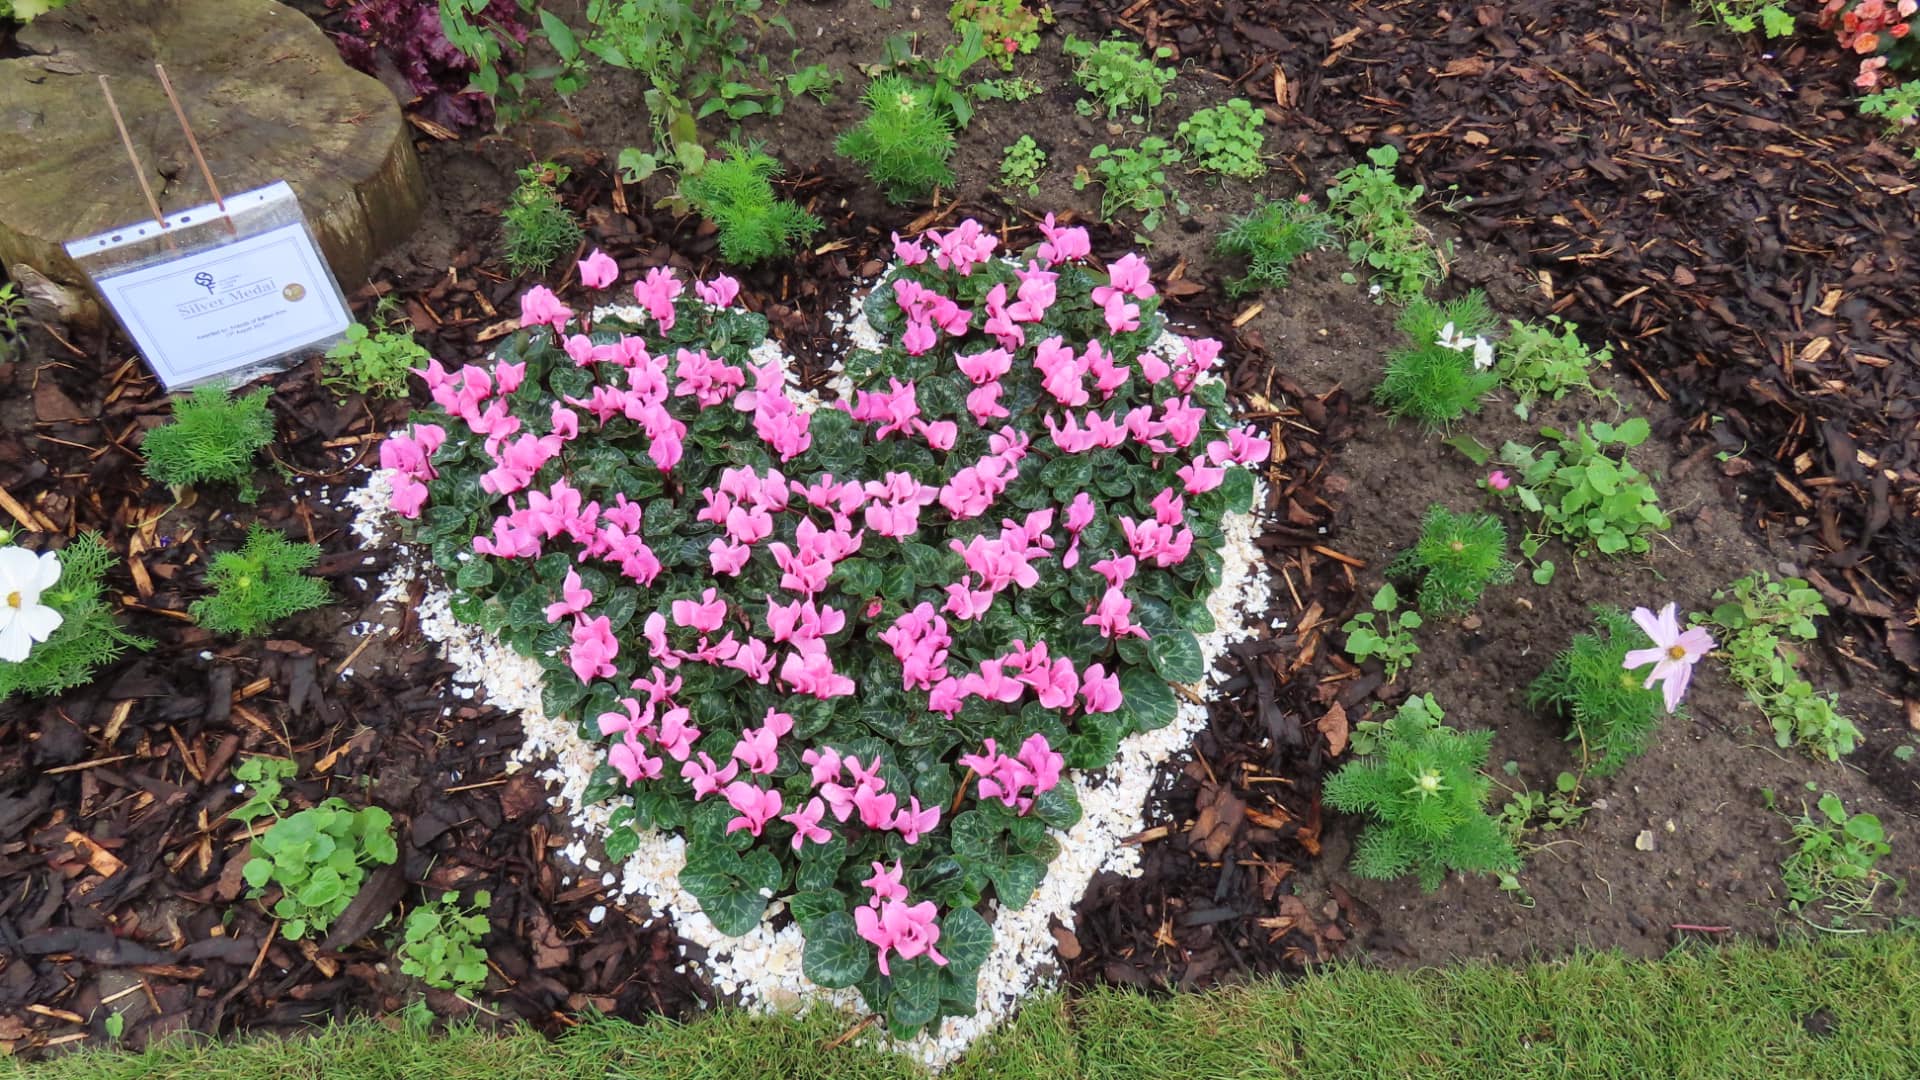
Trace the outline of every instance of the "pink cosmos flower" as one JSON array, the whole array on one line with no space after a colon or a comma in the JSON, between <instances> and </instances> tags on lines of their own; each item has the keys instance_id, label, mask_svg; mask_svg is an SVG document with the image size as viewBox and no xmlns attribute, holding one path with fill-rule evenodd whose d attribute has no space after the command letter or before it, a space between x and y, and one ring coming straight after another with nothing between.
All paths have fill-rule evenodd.
<instances>
[{"instance_id":1,"label":"pink cosmos flower","mask_svg":"<svg viewBox=\"0 0 1920 1080\"><path fill-rule=\"evenodd\" d=\"M736 279L723 274L715 277L709 282L696 282L694 286L695 295L702 302L716 308L724 309L732 305L740 290L740 284Z\"/></svg>"},{"instance_id":2,"label":"pink cosmos flower","mask_svg":"<svg viewBox=\"0 0 1920 1080\"><path fill-rule=\"evenodd\" d=\"M794 826L796 833L792 841L793 850L800 851L805 843L825 844L831 841L834 835L819 824L826 812L823 801L817 796L808 801L804 808L782 816L781 820Z\"/></svg>"},{"instance_id":3,"label":"pink cosmos flower","mask_svg":"<svg viewBox=\"0 0 1920 1080\"><path fill-rule=\"evenodd\" d=\"M618 277L619 269L618 264L601 250L595 249L587 258L578 262L581 284L590 289L601 289L612 283Z\"/></svg>"},{"instance_id":4,"label":"pink cosmos flower","mask_svg":"<svg viewBox=\"0 0 1920 1080\"><path fill-rule=\"evenodd\" d=\"M745 827L754 837L760 836L764 826L778 815L782 805L782 795L776 790L763 789L752 783L742 780L728 784L724 791L727 802L741 815L728 822L725 831L729 834Z\"/></svg>"},{"instance_id":5,"label":"pink cosmos flower","mask_svg":"<svg viewBox=\"0 0 1920 1080\"><path fill-rule=\"evenodd\" d=\"M1679 706L1690 680L1693 666L1715 647L1715 642L1706 629L1698 627L1682 632L1679 627L1676 604L1670 602L1656 615L1647 608L1639 607L1632 612L1632 618L1654 642L1654 648L1634 650L1624 655L1623 668L1629 672L1647 664L1655 665L1642 686L1650 690L1658 681L1662 685L1665 706L1670 715Z\"/></svg>"}]
</instances>

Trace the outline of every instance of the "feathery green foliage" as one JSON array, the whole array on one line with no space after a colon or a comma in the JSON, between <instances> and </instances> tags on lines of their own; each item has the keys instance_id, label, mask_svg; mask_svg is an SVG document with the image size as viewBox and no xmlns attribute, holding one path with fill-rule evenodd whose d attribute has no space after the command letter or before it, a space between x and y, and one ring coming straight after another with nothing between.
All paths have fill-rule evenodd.
<instances>
[{"instance_id":1,"label":"feathery green foliage","mask_svg":"<svg viewBox=\"0 0 1920 1080\"><path fill-rule=\"evenodd\" d=\"M1490 514L1472 512L1456 514L1441 504L1429 506L1417 544L1399 555L1384 570L1389 578L1418 579L1417 601L1421 610L1431 614L1458 614L1471 610L1489 585L1511 582L1516 566L1507 557L1507 532L1504 523Z\"/></svg>"},{"instance_id":2,"label":"feathery green foliage","mask_svg":"<svg viewBox=\"0 0 1920 1080\"><path fill-rule=\"evenodd\" d=\"M1410 340L1389 356L1384 377L1374 395L1394 416L1412 418L1433 429L1441 429L1470 412L1477 412L1481 399L1499 383L1498 373L1478 365L1475 345L1490 349L1479 341L1464 345L1461 339L1474 340L1494 326L1494 318L1482 292L1475 289L1458 298L1439 304L1422 296L1414 298L1395 325Z\"/></svg>"},{"instance_id":3,"label":"feathery green foliage","mask_svg":"<svg viewBox=\"0 0 1920 1080\"><path fill-rule=\"evenodd\" d=\"M149 432L141 448L146 460L146 475L173 488L211 482L233 483L243 501L252 502L259 496L251 477L255 455L272 441L275 426L266 404L271 391L263 387L234 399L224 385L203 385L185 397L175 396L172 401L174 421Z\"/></svg>"},{"instance_id":4,"label":"feathery green foliage","mask_svg":"<svg viewBox=\"0 0 1920 1080\"><path fill-rule=\"evenodd\" d=\"M1580 340L1573 324L1555 315L1548 315L1546 325L1510 319L1508 336L1498 345L1498 371L1502 380L1519 398L1515 411L1524 420L1541 397L1557 401L1576 388L1622 405L1614 391L1597 388L1591 381L1592 368L1609 362L1613 354L1610 345L1593 352Z\"/></svg>"},{"instance_id":5,"label":"feathery green foliage","mask_svg":"<svg viewBox=\"0 0 1920 1080\"><path fill-rule=\"evenodd\" d=\"M1854 749L1862 736L1856 727L1840 712L1833 694L1818 692L1798 671L1798 657L1787 639L1810 641L1817 636L1816 618L1826 616L1827 608L1819 593L1798 577L1775 582L1765 571L1755 571L1714 594L1721 601L1708 616L1692 620L1715 628L1733 679L1768 719L1781 748L1799 741L1817 756L1833 762Z\"/></svg>"},{"instance_id":6,"label":"feathery green foliage","mask_svg":"<svg viewBox=\"0 0 1920 1080\"><path fill-rule=\"evenodd\" d=\"M1418 296L1444 276L1444 265L1428 230L1417 221L1413 209L1426 191L1420 184L1409 188L1400 186L1393 173L1400 152L1389 144L1368 150L1369 164L1355 165L1339 173L1328 193L1329 203L1348 240L1348 258L1374 271L1374 283L1387 298L1404 303Z\"/></svg>"},{"instance_id":7,"label":"feathery green foliage","mask_svg":"<svg viewBox=\"0 0 1920 1080\"><path fill-rule=\"evenodd\" d=\"M582 231L574 215L561 204L555 188L570 175L567 167L541 161L519 170L520 185L516 188L503 215L502 236L505 261L514 274L545 270L557 260L574 252L580 244Z\"/></svg>"},{"instance_id":8,"label":"feathery green foliage","mask_svg":"<svg viewBox=\"0 0 1920 1080\"><path fill-rule=\"evenodd\" d=\"M1289 282L1292 263L1306 252L1324 247L1332 241L1332 218L1309 204L1296 201L1271 201L1232 222L1217 240L1216 249L1220 254L1247 261L1245 276L1227 282L1227 294L1236 298L1261 289L1283 287Z\"/></svg>"},{"instance_id":9,"label":"feathery green foliage","mask_svg":"<svg viewBox=\"0 0 1920 1080\"><path fill-rule=\"evenodd\" d=\"M934 104L927 88L895 73L874 78L863 97L870 114L856 127L842 134L836 144L837 152L866 166L870 178L883 188L890 202L901 203L921 197L937 185L951 185L956 180L948 163L955 149L953 122Z\"/></svg>"},{"instance_id":10,"label":"feathery green foliage","mask_svg":"<svg viewBox=\"0 0 1920 1080\"><path fill-rule=\"evenodd\" d=\"M1326 781L1325 802L1344 812L1369 814L1374 820L1357 842L1350 869L1361 877L1391 879L1413 871L1426 891L1436 889L1449 869L1471 873L1514 872L1521 859L1495 819L1485 810L1492 783L1482 772L1493 736L1492 731L1463 732L1443 724L1444 713L1431 695L1409 697L1390 720L1357 724L1352 744L1359 756Z\"/></svg>"},{"instance_id":11,"label":"feathery green foliage","mask_svg":"<svg viewBox=\"0 0 1920 1080\"><path fill-rule=\"evenodd\" d=\"M1069 35L1063 44L1063 54L1075 60L1074 75L1089 98L1104 107L1109 120L1126 111L1134 123L1144 123L1153 109L1172 96L1166 89L1177 77L1175 69L1157 67L1153 60L1170 58L1173 54L1170 48L1163 46L1155 50L1151 58L1141 56L1140 44L1124 37L1113 37L1094 44ZM1094 107L1082 98L1080 112L1090 116Z\"/></svg>"},{"instance_id":12,"label":"feathery green foliage","mask_svg":"<svg viewBox=\"0 0 1920 1080\"><path fill-rule=\"evenodd\" d=\"M194 602L190 610L197 623L213 631L244 636L257 635L287 616L325 604L330 595L326 583L302 573L317 561L320 550L314 545L292 543L279 533L254 524L241 551L214 555L205 577L212 594Z\"/></svg>"},{"instance_id":13,"label":"feathery green foliage","mask_svg":"<svg viewBox=\"0 0 1920 1080\"><path fill-rule=\"evenodd\" d=\"M1196 165L1203 170L1238 179L1253 180L1265 174L1267 168L1261 156L1264 145L1264 133L1260 130L1265 121L1265 113L1243 98L1233 98L1221 105L1199 110L1178 125L1176 134L1189 151Z\"/></svg>"},{"instance_id":14,"label":"feathery green foliage","mask_svg":"<svg viewBox=\"0 0 1920 1080\"><path fill-rule=\"evenodd\" d=\"M37 696L57 693L89 683L98 669L121 655L128 648L151 649L152 641L121 629L102 596L104 575L116 559L99 535L85 532L59 551L61 574L55 585L41 594L39 602L59 612L63 621L47 640L32 645L25 660L17 663L0 662L0 702L19 694Z\"/></svg>"},{"instance_id":15,"label":"feathery green foliage","mask_svg":"<svg viewBox=\"0 0 1920 1080\"><path fill-rule=\"evenodd\" d=\"M762 143L757 141L744 145L726 142L720 148L722 156L710 158L703 170L682 180L681 191L699 213L718 228L722 256L731 262L745 266L788 254L804 243L822 226L820 220L793 202L776 197L770 181L781 172L779 161L764 152Z\"/></svg>"},{"instance_id":16,"label":"feathery green foliage","mask_svg":"<svg viewBox=\"0 0 1920 1080\"><path fill-rule=\"evenodd\" d=\"M1628 616L1613 608L1595 607L1595 630L1578 634L1528 689L1530 705L1557 713L1570 725L1569 739L1580 741L1587 771L1600 777L1616 773L1632 758L1645 752L1665 710L1661 691L1644 687L1644 675L1623 667L1628 651L1653 644Z\"/></svg>"},{"instance_id":17,"label":"feathery green foliage","mask_svg":"<svg viewBox=\"0 0 1920 1080\"><path fill-rule=\"evenodd\" d=\"M356 323L347 327L344 340L325 353L322 384L339 392L403 399L407 395L411 368L425 366L431 356L428 350L417 342L410 332L384 328L372 333L365 325Z\"/></svg>"}]
</instances>

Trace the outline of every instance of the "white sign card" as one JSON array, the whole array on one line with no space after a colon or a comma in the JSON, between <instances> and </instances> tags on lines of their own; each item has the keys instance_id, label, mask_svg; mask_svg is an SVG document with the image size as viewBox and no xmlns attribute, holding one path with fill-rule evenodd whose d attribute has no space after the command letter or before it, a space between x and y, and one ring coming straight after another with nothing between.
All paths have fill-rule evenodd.
<instances>
[{"instance_id":1,"label":"white sign card","mask_svg":"<svg viewBox=\"0 0 1920 1080\"><path fill-rule=\"evenodd\" d=\"M339 336L353 320L287 186L283 183L228 199L230 218L207 206L169 217L169 227L192 226L173 235L177 249L134 263L134 269L95 271L93 282L163 383L169 390L241 370ZM67 246L75 255L96 255L119 244L150 243L163 235L155 223L148 223ZM230 233L226 222L242 222ZM258 207L263 212L249 215L244 211Z\"/></svg>"}]
</instances>

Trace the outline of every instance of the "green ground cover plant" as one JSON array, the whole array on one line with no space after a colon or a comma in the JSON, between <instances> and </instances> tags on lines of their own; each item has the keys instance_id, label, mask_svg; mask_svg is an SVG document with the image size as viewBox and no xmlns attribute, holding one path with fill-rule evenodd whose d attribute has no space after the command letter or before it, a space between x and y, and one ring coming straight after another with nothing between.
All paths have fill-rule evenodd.
<instances>
[{"instance_id":1,"label":"green ground cover plant","mask_svg":"<svg viewBox=\"0 0 1920 1080\"><path fill-rule=\"evenodd\" d=\"M33 638L21 660L0 659L0 703L21 696L40 696L59 693L91 682L95 672L130 649L151 649L152 641L122 629L104 598L105 575L117 559L96 533L82 533L55 554L30 552L13 544L13 534L0 527L0 602L7 603L4 625L9 636L21 629L12 624L35 608L47 608L59 615L59 624L48 635Z\"/></svg>"},{"instance_id":2,"label":"green ground cover plant","mask_svg":"<svg viewBox=\"0 0 1920 1080\"><path fill-rule=\"evenodd\" d=\"M1584 951L1556 961L1509 965L1476 963L1395 971L1347 963L1324 965L1305 977L1261 980L1202 993L1159 995L1099 986L1081 994L1035 994L1015 1021L940 1075L946 1080L1115 1080L1152 1077L1206 1077L1212 1080L1380 1080L1387 1077L1497 1077L1506 1080L1683 1078L1687 1080L1780 1080L1783 1076L1885 1080L1911 1071L1914 1016L1920 1015L1920 937L1903 933L1790 938L1777 947L1738 940L1718 948L1682 947L1655 961ZM0 1057L0 1076L10 1080L442 1080L694 1080L765 1076L801 1080L929 1080L932 1074L903 1055L845 1035L848 1018L825 1009L777 1017L724 1009L682 1023L590 1017L555 1038L529 1026L455 1023L443 1031L370 1017L314 1028L309 1036L265 1035L230 1041L180 1037L135 1052L88 1048L35 1063Z\"/></svg>"},{"instance_id":3,"label":"green ground cover plant","mask_svg":"<svg viewBox=\"0 0 1920 1080\"><path fill-rule=\"evenodd\" d=\"M1920 161L1920 78L1912 78L1907 81L1887 86L1861 99L1860 107L1862 114L1880 119L1885 125L1884 134L1890 139L1911 142L1914 157Z\"/></svg>"},{"instance_id":4,"label":"green ground cover plant","mask_svg":"<svg viewBox=\"0 0 1920 1080\"><path fill-rule=\"evenodd\" d=\"M174 488L211 483L232 483L242 501L253 502L259 495L252 479L254 458L273 440L275 425L266 405L271 391L263 387L236 398L224 386L209 384L172 399L173 421L149 432L140 448L146 459L145 472L150 478Z\"/></svg>"},{"instance_id":5,"label":"green ground cover plant","mask_svg":"<svg viewBox=\"0 0 1920 1080\"><path fill-rule=\"evenodd\" d=\"M346 328L345 339L326 352L321 383L338 392L392 398L406 397L411 368L424 365L431 354L417 343L410 331L388 327L371 330L366 325L355 323Z\"/></svg>"},{"instance_id":6,"label":"green ground cover plant","mask_svg":"<svg viewBox=\"0 0 1920 1080\"><path fill-rule=\"evenodd\" d=\"M1003 71L1012 71L1014 55L1029 54L1038 46L1041 26L1052 22L1051 10L1042 4L1037 10L1028 8L1021 0L955 0L947 14L955 29L964 34L969 27L976 28L987 45L988 54Z\"/></svg>"},{"instance_id":7,"label":"green ground cover plant","mask_svg":"<svg viewBox=\"0 0 1920 1080\"><path fill-rule=\"evenodd\" d=\"M1158 66L1154 61L1169 59L1173 50L1164 46L1154 50L1150 56L1143 54L1141 45L1129 38L1113 37L1094 43L1069 35L1063 44L1063 52L1075 61L1074 75L1086 96L1080 101L1080 112L1090 116L1097 108L1104 109L1107 119L1113 119L1125 115L1134 124L1146 124L1154 109L1173 96L1167 90L1178 74L1173 68Z\"/></svg>"},{"instance_id":8,"label":"green ground cover plant","mask_svg":"<svg viewBox=\"0 0 1920 1080\"><path fill-rule=\"evenodd\" d=\"M368 866L392 864L398 858L391 817L385 809L371 806L356 810L337 797L281 819L250 843L249 856L241 871L254 899L277 887L281 894L270 909L286 939L297 941L311 933L323 934L350 904L364 882Z\"/></svg>"},{"instance_id":9,"label":"green ground cover plant","mask_svg":"<svg viewBox=\"0 0 1920 1080\"><path fill-rule=\"evenodd\" d=\"M1490 513L1457 513L1437 503L1428 508L1416 544L1393 559L1384 570L1386 577L1417 582L1417 601L1420 611L1436 615L1463 614L1476 606L1487 586L1511 582L1517 565L1507 558L1507 533L1505 525Z\"/></svg>"},{"instance_id":10,"label":"green ground cover plant","mask_svg":"<svg viewBox=\"0 0 1920 1080\"><path fill-rule=\"evenodd\" d=\"M1023 134L1018 140L1004 148L1000 172L1001 183L1010 190L1023 191L1029 196L1035 196L1039 193L1038 177L1047 165L1048 157L1031 136Z\"/></svg>"},{"instance_id":11,"label":"green ground cover plant","mask_svg":"<svg viewBox=\"0 0 1920 1080\"><path fill-rule=\"evenodd\" d=\"M1220 105L1198 110L1177 126L1177 135L1196 167L1206 171L1237 179L1254 180L1265 174L1266 165L1262 157L1264 146L1264 112L1244 98L1233 98Z\"/></svg>"},{"instance_id":12,"label":"green ground cover plant","mask_svg":"<svg viewBox=\"0 0 1920 1080\"><path fill-rule=\"evenodd\" d=\"M1568 740L1579 742L1584 771L1603 777L1613 775L1648 748L1664 712L1661 690L1644 687L1644 674L1625 667L1627 653L1651 644L1646 634L1626 615L1614 608L1596 608L1593 630L1576 634L1567 648L1559 653L1527 690L1530 706L1555 714L1569 726Z\"/></svg>"},{"instance_id":13,"label":"green ground cover plant","mask_svg":"<svg viewBox=\"0 0 1920 1080\"><path fill-rule=\"evenodd\" d=\"M1768 719L1779 747L1801 744L1817 756L1833 762L1854 750L1862 737L1854 724L1839 711L1835 696L1817 691L1798 671L1798 659L1791 642L1812 640L1818 635L1815 620L1829 613L1819 593L1800 578L1776 580L1764 571L1755 571L1715 594L1720 603L1708 614L1694 621L1718 630L1732 678Z\"/></svg>"},{"instance_id":14,"label":"green ground cover plant","mask_svg":"<svg viewBox=\"0 0 1920 1080\"><path fill-rule=\"evenodd\" d=\"M1182 161L1181 152L1165 139L1150 135L1143 138L1138 147L1110 147L1104 143L1094 146L1090 152L1093 176L1102 187L1100 217L1103 222L1116 223L1123 214L1141 214L1141 229L1149 232L1158 227L1163 212L1170 206L1184 214L1188 206L1167 180L1167 171ZM1076 174L1073 186L1082 191L1091 180L1085 171Z\"/></svg>"},{"instance_id":15,"label":"green ground cover plant","mask_svg":"<svg viewBox=\"0 0 1920 1080\"><path fill-rule=\"evenodd\" d=\"M327 583L303 573L318 560L320 552L315 545L289 542L282 534L257 524L250 526L242 549L213 556L205 576L211 594L195 601L189 610L197 623L213 631L241 636L257 636L291 615L323 605L330 598Z\"/></svg>"},{"instance_id":16,"label":"green ground cover plant","mask_svg":"<svg viewBox=\"0 0 1920 1080\"><path fill-rule=\"evenodd\" d=\"M899 75L887 74L874 79L863 98L870 114L856 127L842 134L836 144L836 152L865 166L870 178L883 189L889 201L900 203L922 197L936 186L953 184L955 177L948 163L956 147L952 120L933 104L930 89Z\"/></svg>"},{"instance_id":17,"label":"green ground cover plant","mask_svg":"<svg viewBox=\"0 0 1920 1080\"><path fill-rule=\"evenodd\" d=\"M1441 251L1434 246L1430 232L1418 222L1413 211L1425 193L1424 186L1402 187L1393 174L1400 155L1397 147L1386 145L1368 150L1369 163L1355 165L1339 173L1328 193L1329 204L1346 238L1349 259L1372 270L1374 283L1385 298L1404 303L1418 297L1445 275Z\"/></svg>"},{"instance_id":18,"label":"green ground cover plant","mask_svg":"<svg viewBox=\"0 0 1920 1080\"><path fill-rule=\"evenodd\" d=\"M718 228L722 257L738 265L750 265L789 254L806 243L821 226L819 219L790 200L777 198L770 181L781 172L779 161L765 153L762 143L724 143L703 170L682 180L681 191L695 209Z\"/></svg>"},{"instance_id":19,"label":"green ground cover plant","mask_svg":"<svg viewBox=\"0 0 1920 1080\"><path fill-rule=\"evenodd\" d=\"M1648 421L1635 417L1617 426L1603 422L1579 425L1569 434L1550 427L1540 429L1549 446L1543 450L1510 441L1503 446L1498 459L1514 471L1508 486L1495 488L1497 494L1539 517L1537 526L1521 543L1521 552L1531 560L1550 538L1557 538L1582 551L1590 547L1605 555L1647 552L1651 535L1670 527L1651 480L1627 460L1626 451L1643 443L1650 434Z\"/></svg>"},{"instance_id":20,"label":"green ground cover plant","mask_svg":"<svg viewBox=\"0 0 1920 1080\"><path fill-rule=\"evenodd\" d=\"M1391 583L1380 586L1370 601L1371 610L1356 614L1342 626L1342 632L1348 635L1344 650L1357 662L1364 663L1375 656L1382 660L1387 681L1391 682L1410 665L1420 650L1410 631L1422 626L1421 616L1414 610L1399 611L1400 596Z\"/></svg>"},{"instance_id":21,"label":"green ground cover plant","mask_svg":"<svg viewBox=\"0 0 1920 1080\"><path fill-rule=\"evenodd\" d=\"M559 259L572 255L579 246L583 236L578 220L560 201L556 188L567 179L570 169L550 162L539 162L518 171L520 182L503 213L501 234L503 255L509 269L516 274L544 271Z\"/></svg>"},{"instance_id":22,"label":"green ground cover plant","mask_svg":"<svg viewBox=\"0 0 1920 1080\"><path fill-rule=\"evenodd\" d=\"M1783 38L1793 35L1796 24L1795 16L1783 0L1693 0L1694 10L1711 21L1719 24L1736 33L1751 33L1761 29L1769 40Z\"/></svg>"},{"instance_id":23,"label":"green ground cover plant","mask_svg":"<svg viewBox=\"0 0 1920 1080\"><path fill-rule=\"evenodd\" d=\"M1328 246L1333 241L1333 219L1306 201L1287 200L1266 202L1248 214L1234 220L1218 238L1215 249L1221 254L1245 262L1246 274L1225 283L1229 297L1238 298L1260 290L1284 287L1290 279L1292 264L1305 253Z\"/></svg>"},{"instance_id":24,"label":"green ground cover plant","mask_svg":"<svg viewBox=\"0 0 1920 1080\"><path fill-rule=\"evenodd\" d=\"M1624 407L1616 393L1596 387L1591 380L1592 369L1609 363L1613 355L1610 345L1593 352L1581 341L1572 323L1550 314L1544 324L1510 320L1507 336L1497 345L1499 378L1518 396L1515 413L1525 420L1540 399L1558 401L1577 388L1612 402L1617 407Z\"/></svg>"},{"instance_id":25,"label":"green ground cover plant","mask_svg":"<svg viewBox=\"0 0 1920 1080\"><path fill-rule=\"evenodd\" d=\"M0 285L0 360L9 360L24 352L26 341L22 326L26 316L26 300L17 293L16 284L10 281Z\"/></svg>"},{"instance_id":26,"label":"green ground cover plant","mask_svg":"<svg viewBox=\"0 0 1920 1080\"><path fill-rule=\"evenodd\" d=\"M1499 375L1492 370L1493 346L1483 335L1494 326L1494 317L1480 290L1474 290L1441 304L1419 295L1412 300L1394 324L1408 341L1388 355L1383 378L1373 395L1394 417L1413 419L1434 430L1443 430L1467 414L1478 411L1482 399L1498 385Z\"/></svg>"},{"instance_id":27,"label":"green ground cover plant","mask_svg":"<svg viewBox=\"0 0 1920 1080\"><path fill-rule=\"evenodd\" d=\"M1350 870L1361 877L1390 879L1414 872L1424 890L1434 891L1448 872L1493 873L1518 871L1520 859L1496 820L1485 809L1492 783L1482 772L1493 735L1492 731L1463 732L1443 724L1444 712L1430 694L1409 697L1388 721L1364 721L1355 727L1352 746L1357 756L1326 781L1324 795L1327 803L1344 812L1368 814L1372 820L1355 846Z\"/></svg>"},{"instance_id":28,"label":"green ground cover plant","mask_svg":"<svg viewBox=\"0 0 1920 1080\"><path fill-rule=\"evenodd\" d=\"M409 912L404 924L403 939L397 952L402 972L420 979L430 986L470 997L482 990L488 976L487 955L479 943L492 928L486 912L492 903L489 891L477 890L471 904L461 904L457 893L447 892Z\"/></svg>"},{"instance_id":29,"label":"green ground cover plant","mask_svg":"<svg viewBox=\"0 0 1920 1080\"><path fill-rule=\"evenodd\" d=\"M980 100L1022 103L1044 92L1044 87L1035 80L1018 76L998 79L982 80L973 86L973 96Z\"/></svg>"},{"instance_id":30,"label":"green ground cover plant","mask_svg":"<svg viewBox=\"0 0 1920 1080\"><path fill-rule=\"evenodd\" d=\"M282 817L286 806L283 790L285 781L297 774L297 763L289 759L258 755L249 755L233 767L233 777L248 788L249 798L228 815L229 819L247 824L264 817Z\"/></svg>"},{"instance_id":31,"label":"green ground cover plant","mask_svg":"<svg viewBox=\"0 0 1920 1080\"><path fill-rule=\"evenodd\" d=\"M1875 914L1874 901L1883 889L1901 884L1877 867L1880 860L1891 852L1883 825L1874 814L1848 812L1839 797L1827 791L1817 802L1818 816L1803 806L1799 818L1789 818L1793 828L1792 850L1781 866L1782 880L1787 892L1789 909L1827 930L1849 929ZM1819 913L1825 922L1814 922L1813 913ZM1770 807L1774 801L1771 791L1765 793Z\"/></svg>"}]
</instances>

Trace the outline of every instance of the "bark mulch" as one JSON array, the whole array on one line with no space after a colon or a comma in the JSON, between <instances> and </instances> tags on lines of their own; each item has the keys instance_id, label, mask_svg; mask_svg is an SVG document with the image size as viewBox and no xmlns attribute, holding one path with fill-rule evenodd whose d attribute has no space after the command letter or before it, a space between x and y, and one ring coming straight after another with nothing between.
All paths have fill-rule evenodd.
<instances>
[{"instance_id":1,"label":"bark mulch","mask_svg":"<svg viewBox=\"0 0 1920 1080\"><path fill-rule=\"evenodd\" d=\"M1507 250L1540 287L1523 298L1534 314L1557 313L1616 343L1616 353L1676 414L1675 430L1701 451L1740 454L1719 466L1754 495L1748 525L1804 544L1808 577L1849 625L1883 647L1871 660L1914 695L1920 662L1920 398L1920 195L1910 155L1877 139L1878 123L1858 117L1850 81L1855 64L1812 27L1781 47L1697 26L1685 5L1626 0L1587 5L1528 0L1467 6L1292 0L1055 0L1054 11L1133 32L1210 67L1337 156L1385 142L1402 148L1402 176L1424 184L1457 212L1447 217L1469 241Z\"/></svg>"}]
</instances>

